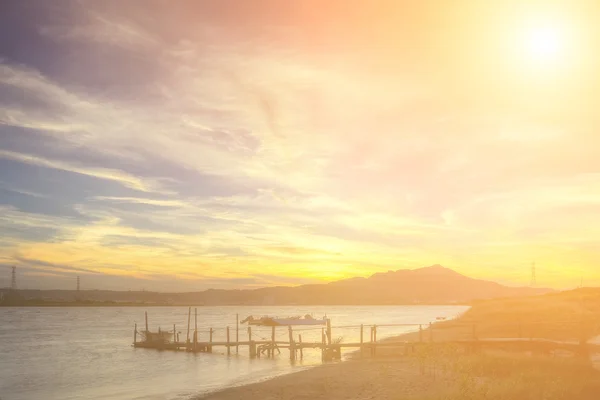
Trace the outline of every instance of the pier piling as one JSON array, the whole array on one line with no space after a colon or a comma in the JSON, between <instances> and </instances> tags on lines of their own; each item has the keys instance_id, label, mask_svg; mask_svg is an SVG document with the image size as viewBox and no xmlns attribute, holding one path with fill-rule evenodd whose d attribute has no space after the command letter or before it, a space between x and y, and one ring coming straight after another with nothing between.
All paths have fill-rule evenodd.
<instances>
[{"instance_id":1,"label":"pier piling","mask_svg":"<svg viewBox=\"0 0 600 400\"><path fill-rule=\"evenodd\" d=\"M274 357L275 353L275 326L272 326L271 341L271 346L269 351L269 355L270 357Z\"/></svg>"},{"instance_id":2,"label":"pier piling","mask_svg":"<svg viewBox=\"0 0 600 400\"><path fill-rule=\"evenodd\" d=\"M362 323L360 326L360 356L363 357L364 347L364 342L363 338L364 330L364 326Z\"/></svg>"},{"instance_id":3,"label":"pier piling","mask_svg":"<svg viewBox=\"0 0 600 400\"><path fill-rule=\"evenodd\" d=\"M230 339L230 329L228 325L226 329L227 349L227 355L229 356L231 354Z\"/></svg>"},{"instance_id":4,"label":"pier piling","mask_svg":"<svg viewBox=\"0 0 600 400\"><path fill-rule=\"evenodd\" d=\"M377 344L376 346L377 338L377 325L374 325L373 328L373 346L372 355L375 356L376 356L376 352Z\"/></svg>"},{"instance_id":5,"label":"pier piling","mask_svg":"<svg viewBox=\"0 0 600 400\"><path fill-rule=\"evenodd\" d=\"M190 329L191 311L191 307L189 307L188 312L188 319L187 330L186 343L189 344L190 340Z\"/></svg>"},{"instance_id":6,"label":"pier piling","mask_svg":"<svg viewBox=\"0 0 600 400\"><path fill-rule=\"evenodd\" d=\"M194 331L194 351L197 351L198 336L197 317L197 308L195 308L194 323L195 328Z\"/></svg>"},{"instance_id":7,"label":"pier piling","mask_svg":"<svg viewBox=\"0 0 600 400\"><path fill-rule=\"evenodd\" d=\"M295 361L295 346L293 336L293 331L291 326L288 326L289 342L290 359L291 361Z\"/></svg>"},{"instance_id":8,"label":"pier piling","mask_svg":"<svg viewBox=\"0 0 600 400\"><path fill-rule=\"evenodd\" d=\"M236 343L239 343L239 314L236 314ZM239 345L240 344L236 345L236 354L239 354Z\"/></svg>"}]
</instances>

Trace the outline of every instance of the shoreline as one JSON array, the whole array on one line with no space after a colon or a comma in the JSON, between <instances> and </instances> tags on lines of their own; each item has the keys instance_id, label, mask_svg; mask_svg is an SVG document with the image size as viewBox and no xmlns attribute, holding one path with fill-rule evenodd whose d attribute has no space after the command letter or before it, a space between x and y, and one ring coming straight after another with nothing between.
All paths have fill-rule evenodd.
<instances>
[{"instance_id":1,"label":"shoreline","mask_svg":"<svg viewBox=\"0 0 600 400\"><path fill-rule=\"evenodd\" d=\"M399 395L399 388L384 384L384 380L394 377L395 382L404 381L404 389L406 395L421 393L433 390L428 379L418 381L420 374L418 367L413 359L401 358L384 358L353 359L323 364L252 383L243 384L196 396L192 400L236 400L242 398L246 400L260 400L315 399L320 397L333 398L384 399Z\"/></svg>"}]
</instances>

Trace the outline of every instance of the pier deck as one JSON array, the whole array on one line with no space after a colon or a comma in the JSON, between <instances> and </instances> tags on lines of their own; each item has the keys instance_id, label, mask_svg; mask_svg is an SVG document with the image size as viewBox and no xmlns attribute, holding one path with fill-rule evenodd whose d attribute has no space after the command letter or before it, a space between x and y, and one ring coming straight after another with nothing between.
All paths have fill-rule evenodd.
<instances>
[{"instance_id":1,"label":"pier deck","mask_svg":"<svg viewBox=\"0 0 600 400\"><path fill-rule=\"evenodd\" d=\"M378 348L404 348L404 352L413 351L419 346L436 344L452 344L465 347L472 351L477 351L483 348L503 349L513 351L526 351L536 353L551 353L557 351L565 351L580 355L587 355L600 352L600 344L588 342L582 339L578 341L564 341L541 338L506 337L498 338L478 338L476 323L457 323L452 328L461 327L469 331L466 338L434 342L434 329L448 329L445 325L440 326L436 323L422 324L401 324L345 326L335 328L358 329L360 341L345 342L332 340L332 330L331 321L327 319L326 328L301 328L294 332L293 326L270 326L270 338L254 336L251 325L247 329L247 340L240 340L239 318L236 318L235 335L236 340L232 340L229 326L218 330L226 332L226 340L213 340L213 334L218 329L197 330L197 312L194 313L194 327L190 327L191 317L191 306L188 312L188 327L185 341L179 340L179 334L174 325L172 331L149 332L147 314L145 330L140 331L134 326L134 348L140 348L173 351L183 351L197 353L212 353L214 348L221 348L230 356L232 347L238 352L240 347L246 347L251 358L272 357L288 349L291 361L303 358L303 350L314 349L320 350L324 361L340 359L342 349L359 350L360 355L376 356ZM412 340L377 340L378 328L401 327L411 328L415 333ZM301 333L308 330L320 331L320 341L303 341ZM208 334L209 340L199 340L199 333ZM280 336L287 333L286 340L277 339L276 333L277 329ZM519 323L518 332L522 334L522 325ZM368 341L365 337L365 332L369 332ZM138 341L138 334L145 338Z\"/></svg>"}]
</instances>

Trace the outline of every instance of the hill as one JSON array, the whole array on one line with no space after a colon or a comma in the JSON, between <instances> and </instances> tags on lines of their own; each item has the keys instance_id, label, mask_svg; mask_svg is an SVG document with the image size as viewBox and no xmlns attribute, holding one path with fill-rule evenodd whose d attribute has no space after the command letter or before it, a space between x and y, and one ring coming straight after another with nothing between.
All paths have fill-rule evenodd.
<instances>
[{"instance_id":1,"label":"hill","mask_svg":"<svg viewBox=\"0 0 600 400\"><path fill-rule=\"evenodd\" d=\"M198 305L380 305L407 304L447 304L468 303L482 299L536 295L553 291L549 289L505 286L495 282L470 278L442 266L433 266L412 270L406 269L377 273L367 278L354 278L323 284L315 284L292 287L271 287L248 290L217 290L211 289L201 292L179 293L92 291L45 291L23 290L19 292L22 297L28 299L42 299L46 302L54 302L58 301L73 302L77 301L82 305L101 302L119 302L151 304Z\"/></svg>"}]
</instances>

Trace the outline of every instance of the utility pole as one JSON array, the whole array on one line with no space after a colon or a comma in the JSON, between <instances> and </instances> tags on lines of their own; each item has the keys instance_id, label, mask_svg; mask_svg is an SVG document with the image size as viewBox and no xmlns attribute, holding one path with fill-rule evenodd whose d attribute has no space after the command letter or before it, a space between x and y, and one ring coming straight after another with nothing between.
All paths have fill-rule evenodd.
<instances>
[{"instance_id":1,"label":"utility pole","mask_svg":"<svg viewBox=\"0 0 600 400\"><path fill-rule=\"evenodd\" d=\"M12 292L13 291L17 290L17 279L16 270L16 266L13 266L12 269L11 288Z\"/></svg>"}]
</instances>

